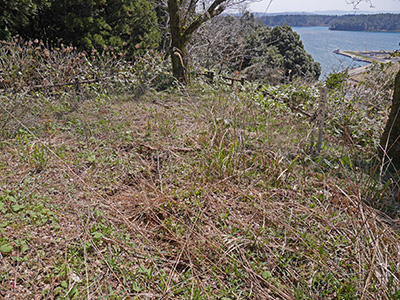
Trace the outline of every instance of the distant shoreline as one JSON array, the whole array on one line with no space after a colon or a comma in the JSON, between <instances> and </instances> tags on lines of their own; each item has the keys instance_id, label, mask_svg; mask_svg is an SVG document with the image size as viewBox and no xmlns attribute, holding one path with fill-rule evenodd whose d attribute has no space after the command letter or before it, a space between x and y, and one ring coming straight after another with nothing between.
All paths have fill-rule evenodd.
<instances>
[{"instance_id":1,"label":"distant shoreline","mask_svg":"<svg viewBox=\"0 0 400 300\"><path fill-rule=\"evenodd\" d=\"M289 15L259 15L258 17L265 25L272 26L280 26L284 24L293 27L313 27L326 26L333 31L346 31L369 32L382 32L395 33L400 32L400 14L384 13L386 14L377 14L363 15L357 14L336 16L334 15Z\"/></svg>"},{"instance_id":2,"label":"distant shoreline","mask_svg":"<svg viewBox=\"0 0 400 300\"><path fill-rule=\"evenodd\" d=\"M345 31L362 32L376 32L380 33L378 32L387 33L395 33L400 32L400 29L396 30L355 30L339 29L334 29L330 27L329 26L329 30L334 31Z\"/></svg>"},{"instance_id":3,"label":"distant shoreline","mask_svg":"<svg viewBox=\"0 0 400 300\"><path fill-rule=\"evenodd\" d=\"M353 32L362 32L381 33L400 33L400 29L396 30L357 30L339 29L334 29L330 27L331 26L324 24L326 25L294 25L290 27L302 27L306 28L313 27L324 27L331 31L336 31Z\"/></svg>"}]
</instances>

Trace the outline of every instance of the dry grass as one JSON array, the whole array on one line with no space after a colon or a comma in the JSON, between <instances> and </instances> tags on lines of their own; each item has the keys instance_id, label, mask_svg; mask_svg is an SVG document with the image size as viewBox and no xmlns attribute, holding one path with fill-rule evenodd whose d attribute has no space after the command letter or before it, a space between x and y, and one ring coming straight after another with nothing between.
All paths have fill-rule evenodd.
<instances>
[{"instance_id":1,"label":"dry grass","mask_svg":"<svg viewBox=\"0 0 400 300\"><path fill-rule=\"evenodd\" d=\"M215 86L195 85L192 89L170 93L147 93L139 99L129 96L88 98L71 112L68 108L61 114L50 109L56 100L28 122L21 116L10 115L11 121L19 124L17 131L8 130L0 145L0 299L400 299L400 250L398 222L365 204L371 197L385 191L383 187L360 171L345 164L341 158L358 149L334 135L327 135L322 158L309 156L305 151L312 128L305 119L293 113L272 107L266 112L257 103L252 92ZM385 192L380 201L389 197Z\"/></svg>"}]
</instances>

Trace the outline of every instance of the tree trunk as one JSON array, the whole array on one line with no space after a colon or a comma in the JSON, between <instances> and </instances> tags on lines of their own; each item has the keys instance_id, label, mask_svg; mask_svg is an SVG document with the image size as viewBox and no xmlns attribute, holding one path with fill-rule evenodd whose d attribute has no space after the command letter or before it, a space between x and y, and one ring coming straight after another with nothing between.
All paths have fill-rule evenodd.
<instances>
[{"instance_id":1,"label":"tree trunk","mask_svg":"<svg viewBox=\"0 0 400 300\"><path fill-rule=\"evenodd\" d=\"M168 11L170 18L169 22L170 28L172 46L171 49L171 56L173 72L174 77L181 82L185 84L189 83L188 68L186 48L188 38L185 36L180 13L179 8L179 2L176 0L168 0Z\"/></svg>"},{"instance_id":2,"label":"tree trunk","mask_svg":"<svg viewBox=\"0 0 400 300\"><path fill-rule=\"evenodd\" d=\"M229 1L227 0L213 0L207 10L202 14L196 15L196 7L199 1L193 0L189 0L186 13L182 11L185 1L177 0L167 0L169 18L169 30L170 28L172 46L171 53L173 72L174 77L184 84L188 84L190 80L189 75L189 65L187 52L186 48L190 38L195 31L205 22L223 12L225 8L223 4ZM194 17L193 21L188 21L188 16Z\"/></svg>"},{"instance_id":3,"label":"tree trunk","mask_svg":"<svg viewBox=\"0 0 400 300\"><path fill-rule=\"evenodd\" d=\"M395 82L394 93L392 103L391 111L384 131L381 137L380 144L379 154L383 162L390 160L395 168L400 171L400 70L396 77Z\"/></svg>"},{"instance_id":4,"label":"tree trunk","mask_svg":"<svg viewBox=\"0 0 400 300\"><path fill-rule=\"evenodd\" d=\"M181 83L187 84L190 82L189 71L189 67L186 50L186 45L181 45L183 46L179 47L174 46L171 50L172 68L174 77L178 79Z\"/></svg>"}]
</instances>

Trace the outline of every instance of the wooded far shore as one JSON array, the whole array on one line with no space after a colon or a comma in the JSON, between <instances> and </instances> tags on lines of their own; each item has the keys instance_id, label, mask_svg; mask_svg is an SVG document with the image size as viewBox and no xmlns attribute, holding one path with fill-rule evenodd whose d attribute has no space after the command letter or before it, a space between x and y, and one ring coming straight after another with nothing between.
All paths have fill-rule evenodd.
<instances>
[{"instance_id":1,"label":"wooded far shore","mask_svg":"<svg viewBox=\"0 0 400 300\"><path fill-rule=\"evenodd\" d=\"M327 26L331 30L354 31L396 32L400 32L400 14L396 14L384 13L386 14L364 15L346 15L342 16L328 15L278 15L270 16L266 15L260 18L263 23L269 26L279 26L286 24L292 27L295 26L299 27L304 26L310 27L315 26Z\"/></svg>"}]
</instances>

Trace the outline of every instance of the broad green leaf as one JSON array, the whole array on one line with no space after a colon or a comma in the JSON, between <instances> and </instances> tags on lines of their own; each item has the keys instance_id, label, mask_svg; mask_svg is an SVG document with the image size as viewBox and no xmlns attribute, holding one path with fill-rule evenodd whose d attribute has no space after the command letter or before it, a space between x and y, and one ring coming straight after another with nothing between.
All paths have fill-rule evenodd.
<instances>
[{"instance_id":1,"label":"broad green leaf","mask_svg":"<svg viewBox=\"0 0 400 300\"><path fill-rule=\"evenodd\" d=\"M18 212L24 209L25 207L24 205L16 204L12 205L11 207L14 212Z\"/></svg>"},{"instance_id":2,"label":"broad green leaf","mask_svg":"<svg viewBox=\"0 0 400 300\"><path fill-rule=\"evenodd\" d=\"M97 240L101 239L103 236L103 234L99 232L96 232L92 233L94 239Z\"/></svg>"},{"instance_id":3,"label":"broad green leaf","mask_svg":"<svg viewBox=\"0 0 400 300\"><path fill-rule=\"evenodd\" d=\"M96 156L93 154L89 156L88 156L87 160L92 163L96 160Z\"/></svg>"},{"instance_id":4,"label":"broad green leaf","mask_svg":"<svg viewBox=\"0 0 400 300\"><path fill-rule=\"evenodd\" d=\"M25 245L22 245L21 248L21 252L24 253L28 250L29 250L29 246Z\"/></svg>"},{"instance_id":5,"label":"broad green leaf","mask_svg":"<svg viewBox=\"0 0 400 300\"><path fill-rule=\"evenodd\" d=\"M262 277L265 279L268 279L272 277L272 275L269 271L265 271L262 273Z\"/></svg>"},{"instance_id":6,"label":"broad green leaf","mask_svg":"<svg viewBox=\"0 0 400 300\"><path fill-rule=\"evenodd\" d=\"M12 252L13 248L10 244L5 244L1 246L0 247L0 252L3 253L8 253Z\"/></svg>"},{"instance_id":7,"label":"broad green leaf","mask_svg":"<svg viewBox=\"0 0 400 300\"><path fill-rule=\"evenodd\" d=\"M7 200L11 202L16 202L16 198L15 197L11 195L8 195L4 198Z\"/></svg>"},{"instance_id":8,"label":"broad green leaf","mask_svg":"<svg viewBox=\"0 0 400 300\"><path fill-rule=\"evenodd\" d=\"M132 288L135 292L139 292L143 289L139 287L136 282L133 282L132 287Z\"/></svg>"}]
</instances>

